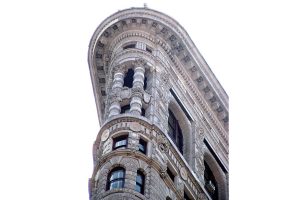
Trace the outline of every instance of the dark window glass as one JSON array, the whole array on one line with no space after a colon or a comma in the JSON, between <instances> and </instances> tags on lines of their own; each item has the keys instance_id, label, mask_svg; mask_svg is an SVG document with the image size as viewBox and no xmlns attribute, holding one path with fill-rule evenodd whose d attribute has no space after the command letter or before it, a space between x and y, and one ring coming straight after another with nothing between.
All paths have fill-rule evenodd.
<instances>
[{"instance_id":1,"label":"dark window glass","mask_svg":"<svg viewBox=\"0 0 300 200\"><path fill-rule=\"evenodd\" d=\"M138 171L137 174L136 181L136 185L135 190L140 193L143 194L144 194L144 186L145 178L144 174L140 171Z\"/></svg>"},{"instance_id":2,"label":"dark window glass","mask_svg":"<svg viewBox=\"0 0 300 200\"><path fill-rule=\"evenodd\" d=\"M204 173L205 187L209 194L213 200L217 200L218 198L218 190L216 181L214 176L211 170L205 161L204 162L205 168Z\"/></svg>"},{"instance_id":3,"label":"dark window glass","mask_svg":"<svg viewBox=\"0 0 300 200\"><path fill-rule=\"evenodd\" d=\"M149 51L147 52L152 53L152 50L150 48L146 47L146 51Z\"/></svg>"},{"instance_id":4,"label":"dark window glass","mask_svg":"<svg viewBox=\"0 0 300 200\"><path fill-rule=\"evenodd\" d=\"M126 74L124 80L124 87L132 88L133 84L133 79L134 73L133 69L129 69Z\"/></svg>"},{"instance_id":5,"label":"dark window glass","mask_svg":"<svg viewBox=\"0 0 300 200\"><path fill-rule=\"evenodd\" d=\"M143 116L145 116L145 109L143 108L141 108L142 113L140 114Z\"/></svg>"},{"instance_id":6,"label":"dark window glass","mask_svg":"<svg viewBox=\"0 0 300 200\"><path fill-rule=\"evenodd\" d=\"M183 153L183 138L181 129L177 120L175 116L171 110L169 110L168 127L169 128L168 133L171 138L178 148L181 153Z\"/></svg>"},{"instance_id":7,"label":"dark window glass","mask_svg":"<svg viewBox=\"0 0 300 200\"><path fill-rule=\"evenodd\" d=\"M107 182L107 186L106 190L109 190L117 188L122 188L124 187L125 177L125 170L123 168L119 167L115 168L109 173Z\"/></svg>"},{"instance_id":8,"label":"dark window glass","mask_svg":"<svg viewBox=\"0 0 300 200\"><path fill-rule=\"evenodd\" d=\"M126 49L135 48L136 44L129 44L123 47L124 51Z\"/></svg>"},{"instance_id":9,"label":"dark window glass","mask_svg":"<svg viewBox=\"0 0 300 200\"><path fill-rule=\"evenodd\" d=\"M139 151L145 154L146 154L147 142L141 139L139 141Z\"/></svg>"},{"instance_id":10,"label":"dark window glass","mask_svg":"<svg viewBox=\"0 0 300 200\"><path fill-rule=\"evenodd\" d=\"M120 149L125 149L127 146L127 138L129 137L125 136L119 136L121 137L114 138L113 141L113 150Z\"/></svg>"},{"instance_id":11,"label":"dark window glass","mask_svg":"<svg viewBox=\"0 0 300 200\"><path fill-rule=\"evenodd\" d=\"M169 168L167 168L167 173L172 180L173 182L175 177Z\"/></svg>"},{"instance_id":12,"label":"dark window glass","mask_svg":"<svg viewBox=\"0 0 300 200\"><path fill-rule=\"evenodd\" d=\"M143 87L145 91L147 87L147 77L145 75L144 80L144 86Z\"/></svg>"},{"instance_id":13,"label":"dark window glass","mask_svg":"<svg viewBox=\"0 0 300 200\"><path fill-rule=\"evenodd\" d=\"M191 197L190 199L186 192L184 192L184 200L191 200Z\"/></svg>"},{"instance_id":14,"label":"dark window glass","mask_svg":"<svg viewBox=\"0 0 300 200\"><path fill-rule=\"evenodd\" d=\"M121 109L121 114L125 113L129 113L130 109L130 105L124 105L126 106L122 106Z\"/></svg>"}]
</instances>

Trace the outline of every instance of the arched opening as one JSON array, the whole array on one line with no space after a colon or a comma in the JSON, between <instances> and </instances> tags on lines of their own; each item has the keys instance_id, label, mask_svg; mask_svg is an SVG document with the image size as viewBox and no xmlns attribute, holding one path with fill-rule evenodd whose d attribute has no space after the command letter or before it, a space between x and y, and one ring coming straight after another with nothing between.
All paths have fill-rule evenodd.
<instances>
[{"instance_id":1,"label":"arched opening","mask_svg":"<svg viewBox=\"0 0 300 200\"><path fill-rule=\"evenodd\" d=\"M109 190L119 188L124 188L125 178L125 169L121 167L117 167L113 169L112 169L108 176L107 181L106 190Z\"/></svg>"},{"instance_id":2,"label":"arched opening","mask_svg":"<svg viewBox=\"0 0 300 200\"><path fill-rule=\"evenodd\" d=\"M137 172L136 181L135 191L140 192L138 193L144 194L145 182L145 176L142 171L138 170Z\"/></svg>"}]
</instances>

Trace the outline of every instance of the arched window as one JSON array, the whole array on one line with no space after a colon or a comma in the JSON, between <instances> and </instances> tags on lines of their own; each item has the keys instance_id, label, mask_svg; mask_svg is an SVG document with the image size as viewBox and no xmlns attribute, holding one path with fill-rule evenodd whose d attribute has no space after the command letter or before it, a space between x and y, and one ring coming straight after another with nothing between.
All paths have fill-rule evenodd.
<instances>
[{"instance_id":1,"label":"arched window","mask_svg":"<svg viewBox=\"0 0 300 200\"><path fill-rule=\"evenodd\" d=\"M168 127L168 133L171 138L178 148L181 153L183 153L183 138L181 129L179 125L178 121L175 116L171 110L169 110Z\"/></svg>"},{"instance_id":2,"label":"arched window","mask_svg":"<svg viewBox=\"0 0 300 200\"><path fill-rule=\"evenodd\" d=\"M132 69L128 69L128 70L125 76L124 81L124 87L127 86L125 87L132 88L133 86L133 82L134 70Z\"/></svg>"},{"instance_id":3,"label":"arched window","mask_svg":"<svg viewBox=\"0 0 300 200\"><path fill-rule=\"evenodd\" d=\"M118 188L122 188L124 187L125 179L125 169L121 167L116 167L109 173L107 181L107 185L106 190L109 190Z\"/></svg>"},{"instance_id":4,"label":"arched window","mask_svg":"<svg viewBox=\"0 0 300 200\"><path fill-rule=\"evenodd\" d=\"M213 200L217 200L218 198L218 190L217 183L213 174L207 163L204 161L205 168L204 173L205 187L209 194Z\"/></svg>"},{"instance_id":5,"label":"arched window","mask_svg":"<svg viewBox=\"0 0 300 200\"><path fill-rule=\"evenodd\" d=\"M127 134L126 136L122 135L124 136L120 136L113 139L113 150L119 149L123 149L127 148L127 142L128 138Z\"/></svg>"},{"instance_id":6,"label":"arched window","mask_svg":"<svg viewBox=\"0 0 300 200\"><path fill-rule=\"evenodd\" d=\"M137 172L136 182L135 191L140 192L138 193L144 194L145 178L144 174L139 170Z\"/></svg>"}]
</instances>

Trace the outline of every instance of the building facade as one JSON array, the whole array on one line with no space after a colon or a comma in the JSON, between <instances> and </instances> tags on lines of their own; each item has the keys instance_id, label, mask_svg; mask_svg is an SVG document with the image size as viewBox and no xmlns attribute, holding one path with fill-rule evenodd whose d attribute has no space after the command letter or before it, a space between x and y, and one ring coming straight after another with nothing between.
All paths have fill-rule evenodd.
<instances>
[{"instance_id":1,"label":"building facade","mask_svg":"<svg viewBox=\"0 0 300 200\"><path fill-rule=\"evenodd\" d=\"M130 8L113 14L103 21L96 30L90 42L88 56L89 65L99 121L101 127L93 147L94 170L89 182L90 200L129 200L149 199L154 200L209 199L228 200L228 96L195 46L188 34L178 22L163 13L147 8Z\"/></svg>"}]
</instances>

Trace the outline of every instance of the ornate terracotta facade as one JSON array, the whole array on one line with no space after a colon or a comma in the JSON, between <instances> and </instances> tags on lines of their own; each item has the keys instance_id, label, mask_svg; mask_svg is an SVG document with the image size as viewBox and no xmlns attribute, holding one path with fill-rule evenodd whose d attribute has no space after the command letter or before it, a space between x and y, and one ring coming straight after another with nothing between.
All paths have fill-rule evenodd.
<instances>
[{"instance_id":1,"label":"ornate terracotta facade","mask_svg":"<svg viewBox=\"0 0 300 200\"><path fill-rule=\"evenodd\" d=\"M114 200L123 199L149 199L153 200L178 199L228 199L228 96L218 81L186 32L180 24L170 17L157 11L146 8L132 8L117 12L103 21L96 30L89 45L88 59L99 120L101 127L93 148L94 170L89 183L90 200L110 199ZM125 175L116 177L111 174L115 168L124 170ZM169 131L175 123L177 128L173 131ZM141 184L138 180L138 174L142 174ZM170 113L174 113L174 119L170 120Z\"/></svg>"}]
</instances>

